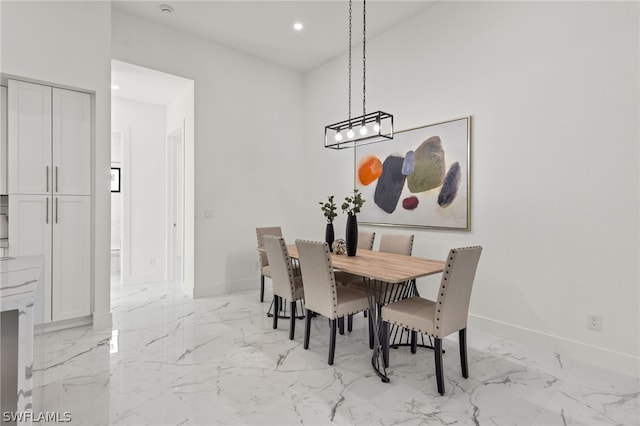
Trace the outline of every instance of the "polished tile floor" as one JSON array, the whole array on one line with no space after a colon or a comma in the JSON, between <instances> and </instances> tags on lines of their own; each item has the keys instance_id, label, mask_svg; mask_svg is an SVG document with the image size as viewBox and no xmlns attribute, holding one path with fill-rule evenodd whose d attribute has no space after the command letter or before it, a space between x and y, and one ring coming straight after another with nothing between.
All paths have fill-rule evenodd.
<instances>
[{"instance_id":1,"label":"polished tile floor","mask_svg":"<svg viewBox=\"0 0 640 426\"><path fill-rule=\"evenodd\" d=\"M297 323L295 341L288 340L288 323L284 320L276 331L266 315L270 303L257 303L257 291L244 291L222 296L193 300L181 294L174 285L159 283L124 287L116 283L112 288L113 330L98 332L86 327L38 335L35 343L34 412L69 412L73 424L187 425L234 424L274 425L396 425L400 424L471 425L640 425L640 380L469 329L469 380L460 376L456 341L445 341L445 397L437 395L432 354L423 349L413 356L406 347L391 352L390 384L383 384L371 370L366 323L362 316L355 317L353 333L338 336L335 365L327 366L328 322L320 317L313 320L310 349L302 348L303 320Z\"/></svg>"}]
</instances>

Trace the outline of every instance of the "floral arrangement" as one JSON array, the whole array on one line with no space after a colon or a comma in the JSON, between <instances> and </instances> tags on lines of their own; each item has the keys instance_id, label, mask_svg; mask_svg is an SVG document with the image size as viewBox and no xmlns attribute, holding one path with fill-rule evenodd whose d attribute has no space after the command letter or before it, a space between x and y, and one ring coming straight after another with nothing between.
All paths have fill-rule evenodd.
<instances>
[{"instance_id":1,"label":"floral arrangement","mask_svg":"<svg viewBox=\"0 0 640 426\"><path fill-rule=\"evenodd\" d=\"M336 209L337 211L337 207L334 201L334 197L335 196L331 195L327 197L327 202L319 202L322 211L328 223L332 223L334 218L337 216Z\"/></svg>"},{"instance_id":2,"label":"floral arrangement","mask_svg":"<svg viewBox=\"0 0 640 426\"><path fill-rule=\"evenodd\" d=\"M361 194L358 189L354 189L352 195L344 198L346 199L341 206L343 213L347 213L349 216L353 216L360 212L362 205L367 201L363 199Z\"/></svg>"}]
</instances>

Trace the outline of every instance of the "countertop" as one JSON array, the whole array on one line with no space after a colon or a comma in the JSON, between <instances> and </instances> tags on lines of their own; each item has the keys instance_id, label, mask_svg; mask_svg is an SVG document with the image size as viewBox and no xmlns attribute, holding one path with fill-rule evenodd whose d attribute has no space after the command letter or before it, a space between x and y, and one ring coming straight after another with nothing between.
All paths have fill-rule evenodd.
<instances>
[{"instance_id":1,"label":"countertop","mask_svg":"<svg viewBox=\"0 0 640 426\"><path fill-rule=\"evenodd\" d=\"M33 300L35 295L35 291L43 269L44 263L44 257L40 255L38 256L24 256L16 258L0 258L0 311L15 309L20 305L24 305L26 301Z\"/></svg>"},{"instance_id":2,"label":"countertop","mask_svg":"<svg viewBox=\"0 0 640 426\"><path fill-rule=\"evenodd\" d=\"M18 414L32 410L34 309L36 289L43 279L44 275L44 255L12 258L8 257L0 258L0 310L2 314L3 327L0 333L0 342L3 373L0 378L2 393L1 405ZM26 416L16 422L18 426L32 424L32 417ZM15 381L8 377L17 377L17 387ZM17 310L17 313L7 312Z\"/></svg>"}]
</instances>

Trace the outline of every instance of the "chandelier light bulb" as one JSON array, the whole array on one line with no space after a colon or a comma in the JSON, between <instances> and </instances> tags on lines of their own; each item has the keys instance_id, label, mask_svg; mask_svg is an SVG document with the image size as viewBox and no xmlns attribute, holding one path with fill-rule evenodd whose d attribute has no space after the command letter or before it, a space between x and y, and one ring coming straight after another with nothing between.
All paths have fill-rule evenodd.
<instances>
[{"instance_id":1,"label":"chandelier light bulb","mask_svg":"<svg viewBox=\"0 0 640 426\"><path fill-rule=\"evenodd\" d=\"M380 125L379 121L375 121L377 122L375 123L373 128L376 133L378 133L380 130Z\"/></svg>"},{"instance_id":2,"label":"chandelier light bulb","mask_svg":"<svg viewBox=\"0 0 640 426\"><path fill-rule=\"evenodd\" d=\"M365 135L367 134L367 129L365 125L362 125L359 131L360 135L364 136Z\"/></svg>"},{"instance_id":3,"label":"chandelier light bulb","mask_svg":"<svg viewBox=\"0 0 640 426\"><path fill-rule=\"evenodd\" d=\"M335 140L339 142L340 141L344 138L343 137L341 133L342 132L337 132L335 136Z\"/></svg>"},{"instance_id":4,"label":"chandelier light bulb","mask_svg":"<svg viewBox=\"0 0 640 426\"><path fill-rule=\"evenodd\" d=\"M354 133L352 129L350 127L349 130L347 132L347 136L348 138L352 138L354 137Z\"/></svg>"}]
</instances>

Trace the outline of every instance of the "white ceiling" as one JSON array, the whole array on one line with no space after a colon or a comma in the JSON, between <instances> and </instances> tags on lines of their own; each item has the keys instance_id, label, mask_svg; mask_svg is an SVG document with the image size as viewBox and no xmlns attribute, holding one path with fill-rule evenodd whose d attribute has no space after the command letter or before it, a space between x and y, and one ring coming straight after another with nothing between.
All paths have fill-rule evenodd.
<instances>
[{"instance_id":1,"label":"white ceiling","mask_svg":"<svg viewBox=\"0 0 640 426\"><path fill-rule=\"evenodd\" d=\"M143 1L112 1L114 8L181 31L222 44L297 71L308 71L345 52L348 46L348 0L249 1L243 0L227 1L149 0ZM395 1L369 0L367 4L367 39L372 38L407 19L435 2L425 0ZM359 45L362 40L362 1L356 1L353 5L353 45ZM171 14L162 13L160 4L169 4L175 11ZM293 22L304 23L304 29L298 32L293 29Z\"/></svg>"},{"instance_id":2,"label":"white ceiling","mask_svg":"<svg viewBox=\"0 0 640 426\"><path fill-rule=\"evenodd\" d=\"M111 60L111 84L118 86L118 90L113 88L111 92L113 97L129 99L164 106L169 104L193 81L181 77L123 62L115 60Z\"/></svg>"}]
</instances>

